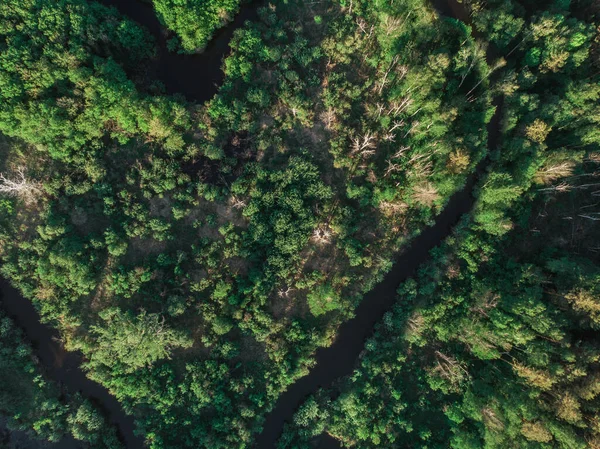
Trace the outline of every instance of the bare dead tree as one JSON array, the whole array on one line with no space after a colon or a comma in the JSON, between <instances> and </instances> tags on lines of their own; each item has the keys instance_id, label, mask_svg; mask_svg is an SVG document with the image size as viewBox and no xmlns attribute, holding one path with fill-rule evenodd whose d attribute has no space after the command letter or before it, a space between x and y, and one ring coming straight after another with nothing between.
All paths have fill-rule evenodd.
<instances>
[{"instance_id":1,"label":"bare dead tree","mask_svg":"<svg viewBox=\"0 0 600 449\"><path fill-rule=\"evenodd\" d=\"M396 17L386 16L385 22L384 24L387 37L388 36L394 31L400 27L403 23L400 19Z\"/></svg>"},{"instance_id":2,"label":"bare dead tree","mask_svg":"<svg viewBox=\"0 0 600 449\"><path fill-rule=\"evenodd\" d=\"M402 121L396 121L394 122L392 127L388 129L386 135L385 133L384 139L385 141L394 142L396 137L394 131L405 124L404 120L400 120Z\"/></svg>"},{"instance_id":3,"label":"bare dead tree","mask_svg":"<svg viewBox=\"0 0 600 449\"><path fill-rule=\"evenodd\" d=\"M383 201L379 204L379 208L387 215L395 216L404 213L408 209L408 205L404 202Z\"/></svg>"},{"instance_id":4,"label":"bare dead tree","mask_svg":"<svg viewBox=\"0 0 600 449\"><path fill-rule=\"evenodd\" d=\"M493 73L498 69L504 67L506 64L506 60L502 59L501 59L496 62L494 66L491 67L486 75L482 77L481 78L478 83L476 83L474 87L466 94L466 97L469 97L478 86Z\"/></svg>"},{"instance_id":5,"label":"bare dead tree","mask_svg":"<svg viewBox=\"0 0 600 449\"><path fill-rule=\"evenodd\" d=\"M231 198L232 206L234 208L238 209L242 209L246 207L246 203L242 200L234 196L234 197Z\"/></svg>"},{"instance_id":6,"label":"bare dead tree","mask_svg":"<svg viewBox=\"0 0 600 449\"><path fill-rule=\"evenodd\" d=\"M481 411L485 422L492 428L498 430L504 430L505 426L502 420L498 416L495 410L490 407L484 407Z\"/></svg>"},{"instance_id":7,"label":"bare dead tree","mask_svg":"<svg viewBox=\"0 0 600 449\"><path fill-rule=\"evenodd\" d=\"M321 115L321 120L324 122L327 129L331 129L333 124L336 122L336 115L335 111L331 108L327 109L329 110L323 112Z\"/></svg>"},{"instance_id":8,"label":"bare dead tree","mask_svg":"<svg viewBox=\"0 0 600 449\"><path fill-rule=\"evenodd\" d=\"M459 89L461 87L469 74L480 60L485 58L485 50L478 43L468 49L470 52L469 56L470 62L469 66L461 78L461 81L459 85Z\"/></svg>"},{"instance_id":9,"label":"bare dead tree","mask_svg":"<svg viewBox=\"0 0 600 449\"><path fill-rule=\"evenodd\" d=\"M399 164L395 164L390 160L392 159L388 159L387 162L388 166L385 172L384 177L388 177L392 173L401 171L401 168Z\"/></svg>"},{"instance_id":10,"label":"bare dead tree","mask_svg":"<svg viewBox=\"0 0 600 449\"><path fill-rule=\"evenodd\" d=\"M370 38L373 32L375 24L374 26L373 24L367 32L367 24L364 18L360 17L356 19L356 22L361 31L366 35L367 35L367 38Z\"/></svg>"},{"instance_id":11,"label":"bare dead tree","mask_svg":"<svg viewBox=\"0 0 600 449\"><path fill-rule=\"evenodd\" d=\"M540 189L538 189L538 191L543 192L566 192L572 190L573 186L565 182L560 183L560 184L546 188Z\"/></svg>"},{"instance_id":12,"label":"bare dead tree","mask_svg":"<svg viewBox=\"0 0 600 449\"><path fill-rule=\"evenodd\" d=\"M405 138L417 128L420 124L420 122L419 121L415 121L415 122L412 126L405 134L403 137L404 138Z\"/></svg>"},{"instance_id":13,"label":"bare dead tree","mask_svg":"<svg viewBox=\"0 0 600 449\"><path fill-rule=\"evenodd\" d=\"M26 201L32 201L41 191L37 182L27 179L24 167L18 167L15 172L15 175L12 179L6 176L2 173L0 173L0 194L4 194L6 195L20 198Z\"/></svg>"},{"instance_id":14,"label":"bare dead tree","mask_svg":"<svg viewBox=\"0 0 600 449\"><path fill-rule=\"evenodd\" d=\"M425 320L420 312L416 312L408 319L407 324L407 329L410 333L414 333L416 334L420 333L423 328L425 324Z\"/></svg>"},{"instance_id":15,"label":"bare dead tree","mask_svg":"<svg viewBox=\"0 0 600 449\"><path fill-rule=\"evenodd\" d=\"M462 365L462 364L452 357L444 354L437 350L435 353L437 361L437 365L435 371L442 377L448 380L455 385L470 377L469 373Z\"/></svg>"},{"instance_id":16,"label":"bare dead tree","mask_svg":"<svg viewBox=\"0 0 600 449\"><path fill-rule=\"evenodd\" d=\"M421 179L429 177L431 175L433 167L433 161L428 157L426 158L419 158L415 159L408 173L409 178L414 179Z\"/></svg>"},{"instance_id":17,"label":"bare dead tree","mask_svg":"<svg viewBox=\"0 0 600 449\"><path fill-rule=\"evenodd\" d=\"M391 103L390 108L387 115L391 115L395 116L400 114L401 113L410 106L413 102L412 98L411 97L407 95L399 102L395 102Z\"/></svg>"},{"instance_id":18,"label":"bare dead tree","mask_svg":"<svg viewBox=\"0 0 600 449\"><path fill-rule=\"evenodd\" d=\"M549 166L543 168L538 171L535 176L536 180L541 182L547 184L558 179L568 177L573 174L575 165L572 161L569 161Z\"/></svg>"},{"instance_id":19,"label":"bare dead tree","mask_svg":"<svg viewBox=\"0 0 600 449\"><path fill-rule=\"evenodd\" d=\"M353 155L358 154L362 157L365 158L371 155L375 154L375 137L371 133L367 133L361 137L353 138L353 145L351 153Z\"/></svg>"},{"instance_id":20,"label":"bare dead tree","mask_svg":"<svg viewBox=\"0 0 600 449\"><path fill-rule=\"evenodd\" d=\"M410 150L411 147L409 146L401 146L397 152L392 156L392 159L397 159L403 156L406 151Z\"/></svg>"},{"instance_id":21,"label":"bare dead tree","mask_svg":"<svg viewBox=\"0 0 600 449\"><path fill-rule=\"evenodd\" d=\"M416 187L415 187L413 195L414 200L419 203L425 205L430 206L441 197L433 184L429 183L425 183Z\"/></svg>"},{"instance_id":22,"label":"bare dead tree","mask_svg":"<svg viewBox=\"0 0 600 449\"><path fill-rule=\"evenodd\" d=\"M400 120L402 121L394 121L393 126L387 131L390 133L391 133L397 129L405 124L404 120Z\"/></svg>"},{"instance_id":23,"label":"bare dead tree","mask_svg":"<svg viewBox=\"0 0 600 449\"><path fill-rule=\"evenodd\" d=\"M592 187L600 186L600 183L593 183L578 185L572 185L566 182L562 182L562 183L555 186L547 187L549 188L538 189L539 192L548 191L564 192L577 189L581 189L582 190L587 188ZM592 195L594 196L595 191Z\"/></svg>"},{"instance_id":24,"label":"bare dead tree","mask_svg":"<svg viewBox=\"0 0 600 449\"><path fill-rule=\"evenodd\" d=\"M295 290L295 289L291 287L287 287L284 291L284 289L279 289L278 292L278 296L281 298L288 298L290 293Z\"/></svg>"},{"instance_id":25,"label":"bare dead tree","mask_svg":"<svg viewBox=\"0 0 600 449\"><path fill-rule=\"evenodd\" d=\"M325 227L317 227L313 232L311 239L317 243L322 244L327 244L331 242L332 233L331 232L329 228Z\"/></svg>"},{"instance_id":26,"label":"bare dead tree","mask_svg":"<svg viewBox=\"0 0 600 449\"><path fill-rule=\"evenodd\" d=\"M423 159L429 160L428 159L433 155L430 153L415 153L408 162L408 164L414 164Z\"/></svg>"},{"instance_id":27,"label":"bare dead tree","mask_svg":"<svg viewBox=\"0 0 600 449\"><path fill-rule=\"evenodd\" d=\"M387 83L387 79L389 75L396 65L399 59L400 55L396 55L393 59L384 75L383 79L380 84L379 88L378 93L381 94L383 89Z\"/></svg>"},{"instance_id":28,"label":"bare dead tree","mask_svg":"<svg viewBox=\"0 0 600 449\"><path fill-rule=\"evenodd\" d=\"M409 70L407 66L402 65L398 67L397 72L398 72L400 76L399 81L400 81L407 75Z\"/></svg>"},{"instance_id":29,"label":"bare dead tree","mask_svg":"<svg viewBox=\"0 0 600 449\"><path fill-rule=\"evenodd\" d=\"M415 116L418 113L424 108L421 107L419 108L412 114L411 113L411 117Z\"/></svg>"}]
</instances>

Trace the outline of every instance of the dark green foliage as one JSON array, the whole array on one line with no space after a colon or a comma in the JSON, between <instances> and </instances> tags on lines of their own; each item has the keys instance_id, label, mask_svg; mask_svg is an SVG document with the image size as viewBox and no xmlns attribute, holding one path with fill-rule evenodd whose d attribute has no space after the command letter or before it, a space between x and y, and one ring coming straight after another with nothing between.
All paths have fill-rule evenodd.
<instances>
[{"instance_id":1,"label":"dark green foliage","mask_svg":"<svg viewBox=\"0 0 600 449\"><path fill-rule=\"evenodd\" d=\"M174 128L183 122L172 113L173 105L163 98L144 102L124 70L136 67L153 54L149 37L134 23L122 20L116 13L94 2L78 1L65 1L16 0L3 2L0 6L0 50L3 54L0 70L1 101L0 114L0 131L6 135L19 137L55 158L67 162L78 162L92 178L99 168L97 140L104 136L111 136L123 143L129 141L134 133L145 133L164 144L167 149L178 149L181 137L172 135Z\"/></svg>"},{"instance_id":2,"label":"dark green foliage","mask_svg":"<svg viewBox=\"0 0 600 449\"><path fill-rule=\"evenodd\" d=\"M21 172L36 190L14 193L1 222L3 270L36 305L45 320L59 326L68 348L83 351L90 377L106 386L134 416L151 449L247 447L280 393L311 367L316 349L330 344L339 325L351 316L362 296L389 267L393 254L429 223L461 186L485 153L486 123L490 117L484 54L463 25L438 19L430 7L421 2L394 5L354 1L354 8L334 2L315 3L296 0L260 10L260 20L235 33L231 55L224 61L225 80L214 99L205 105L188 105L171 98L141 94L138 76L151 53L149 39L135 26L94 3L30 1L0 8L2 48L7 50L35 33L30 56L0 60L0 76L13 77L20 90L0 107L0 131L14 138L3 145L0 172L12 177ZM203 46L221 20L218 11L232 13L238 4L215 2L205 8L156 1L155 6L164 23L180 35L184 50ZM55 75L42 85L29 87L27 75L43 64ZM55 35L37 33L39 8L45 8L61 26L47 26ZM139 39L135 45L119 33L126 29ZM45 51L58 52L62 47L65 58L43 56ZM91 21L88 35L77 25L83 20ZM81 434L95 426L92 421L79 427ZM405 47L423 51L399 51Z\"/></svg>"},{"instance_id":3,"label":"dark green foliage","mask_svg":"<svg viewBox=\"0 0 600 449\"><path fill-rule=\"evenodd\" d=\"M436 217L486 154L486 127L493 114L491 94L503 95L502 141L477 189L477 206L459 233L435 254L435 262L402 287L402 305L385 316L359 365L334 401L321 393L302 406L281 443L282 447L304 447L325 430L349 445L364 447L562 447L577 448L595 438L597 348L575 331L595 332L599 322L595 235L598 212L594 182L598 163L597 48L593 27L565 1L546 8L510 1L466 2L475 29L457 20L441 18L426 1L285 1L260 9L260 19L237 31L223 65L225 79L214 99L203 105L186 104L181 98L144 94L144 73L154 50L143 29L92 1L13 0L0 4L0 133L0 173L21 182L21 188L0 197L0 251L2 270L59 330L68 348L83 351L89 376L109 389L135 418L150 449L248 448L278 396L312 366L316 349L330 344L365 292L389 269L393 256ZM240 2L154 1L159 18L177 34L184 52L199 50L238 8ZM96 445L102 421L88 403L76 403L39 435L56 440L66 430ZM46 412L23 402L21 428L34 428ZM486 62L486 42L493 42L504 59Z\"/></svg>"},{"instance_id":4,"label":"dark green foliage","mask_svg":"<svg viewBox=\"0 0 600 449\"><path fill-rule=\"evenodd\" d=\"M595 448L600 446L598 368L600 357L598 325L600 266L597 250L598 223L597 182L599 142L595 130L598 125L598 90L592 26L571 16L568 2L555 5L551 11L527 9L511 1L477 2L467 2L479 34L493 42L507 59L505 67L494 76L497 92L503 96L500 144L479 186L474 211L433 255L433 261L422 268L418 276L400 286L398 305L388 312L365 347L367 351L352 375L343 380L332 401L330 392L321 392L303 406L280 440L279 448L305 448L323 430L337 438L345 447L444 448ZM313 408L321 412L307 415Z\"/></svg>"},{"instance_id":5,"label":"dark green foliage","mask_svg":"<svg viewBox=\"0 0 600 449\"><path fill-rule=\"evenodd\" d=\"M31 349L24 340L21 332L10 319L0 312L0 416L7 419L9 429L25 431L37 439L58 442L69 433L76 439L84 443L84 447L103 449L117 449L122 448L115 431L108 423L107 419L88 401L78 396L64 395L56 384L48 380L37 363Z\"/></svg>"}]
</instances>

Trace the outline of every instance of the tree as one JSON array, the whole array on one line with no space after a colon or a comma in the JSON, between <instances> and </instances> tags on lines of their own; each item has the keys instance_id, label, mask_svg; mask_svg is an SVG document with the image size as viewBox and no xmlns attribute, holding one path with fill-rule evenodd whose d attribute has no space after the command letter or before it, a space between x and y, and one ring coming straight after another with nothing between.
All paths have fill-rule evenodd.
<instances>
[{"instance_id":1,"label":"tree","mask_svg":"<svg viewBox=\"0 0 600 449\"><path fill-rule=\"evenodd\" d=\"M165 318L156 313L148 313L142 309L136 316L130 312L124 312L117 308L110 308L101 312L100 316L105 323L103 326L92 326L91 331L97 339L97 348L91 356L91 365L103 365L127 372L132 372L141 368L150 366L156 362L170 357L172 350L176 348L189 348L194 342L182 332L170 329L165 322Z\"/></svg>"},{"instance_id":2,"label":"tree","mask_svg":"<svg viewBox=\"0 0 600 449\"><path fill-rule=\"evenodd\" d=\"M2 194L17 197L27 202L33 201L37 195L41 194L40 185L34 181L27 179L24 168L22 167L17 168L13 177L7 177L2 173L0 173L0 194Z\"/></svg>"},{"instance_id":3,"label":"tree","mask_svg":"<svg viewBox=\"0 0 600 449\"><path fill-rule=\"evenodd\" d=\"M320 286L308 293L307 298L308 304L311 312L314 316L318 316L341 307L339 293L335 291L331 284L326 283Z\"/></svg>"}]
</instances>

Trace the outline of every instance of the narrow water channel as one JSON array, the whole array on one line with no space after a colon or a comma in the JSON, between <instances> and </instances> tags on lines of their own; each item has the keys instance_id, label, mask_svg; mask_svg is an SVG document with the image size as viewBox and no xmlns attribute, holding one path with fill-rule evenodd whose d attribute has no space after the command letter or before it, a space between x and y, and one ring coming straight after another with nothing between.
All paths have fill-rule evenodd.
<instances>
[{"instance_id":1,"label":"narrow water channel","mask_svg":"<svg viewBox=\"0 0 600 449\"><path fill-rule=\"evenodd\" d=\"M472 175L464 189L454 195L433 226L426 229L417 237L409 248L398 257L393 268L377 286L365 297L356 311L356 317L342 325L334 345L316 352L317 364L310 373L291 386L279 399L274 410L268 415L263 432L258 436L255 447L262 449L273 449L285 422L290 421L296 409L308 395L323 387L328 387L337 379L350 373L353 369L366 340L372 333L375 325L395 303L397 285L414 274L419 265L428 259L429 251L441 243L449 234L462 215L469 212L474 202L472 191L478 175ZM137 0L100 0L103 4L116 7L120 12L149 29L157 42L157 56L149 69L154 77L163 83L168 94L181 94L190 101L203 102L213 97L223 79L221 68L223 58L229 50L229 43L234 31L246 21L257 18L257 1L247 3L233 22L218 33L204 52L192 55L179 55L167 51L168 33L163 29L150 4ZM143 448L143 440L134 435L134 422L132 417L125 414L117 400L103 387L87 378L79 366L82 360L80 353L67 353L58 340L58 333L52 328L41 323L33 306L5 281L0 279L0 303L24 330L41 362L51 377L62 384L72 393L78 391L104 409L118 429L128 449ZM490 151L495 147L499 136L500 106L488 127ZM454 14L462 6L454 0L444 2ZM331 438L324 438L320 447L337 447L337 442ZM64 449L76 448L66 441L58 446Z\"/></svg>"},{"instance_id":2,"label":"narrow water channel","mask_svg":"<svg viewBox=\"0 0 600 449\"><path fill-rule=\"evenodd\" d=\"M331 346L318 350L316 356L316 365L308 375L295 382L278 400L274 409L268 416L262 432L257 439L255 447L259 449L274 449L285 422L291 422L294 412L308 396L321 388L329 388L335 380L352 373L366 340L372 335L375 326L382 318L385 312L392 308L396 300L396 290L401 283L415 274L420 265L429 259L429 252L451 234L452 229L459 221L462 216L471 210L475 200L472 194L476 181L483 168L481 164L476 173L470 177L464 188L452 197L434 225L425 229L412 243L408 249L400 254L397 258L392 269L378 285L365 296L356 310L354 318L346 322L340 327L335 341ZM496 112L488 127L488 143L490 150L495 147L499 136L501 109L498 104ZM318 447L321 449L338 447L336 440L329 438Z\"/></svg>"},{"instance_id":3,"label":"narrow water channel","mask_svg":"<svg viewBox=\"0 0 600 449\"><path fill-rule=\"evenodd\" d=\"M5 420L0 419L0 448L7 449L83 449L80 443L72 437L65 438L57 443L50 443L45 441L35 440L31 438L27 432L19 431L12 431L7 428Z\"/></svg>"},{"instance_id":4,"label":"narrow water channel","mask_svg":"<svg viewBox=\"0 0 600 449\"><path fill-rule=\"evenodd\" d=\"M0 305L24 332L26 337L33 347L35 353L48 376L72 393L80 392L83 397L87 398L100 408L118 429L120 437L129 449L143 449L143 439L134 435L134 421L132 416L126 414L117 400L109 391L97 383L87 378L80 366L83 356L79 353L66 351L60 342L58 331L49 326L41 323L39 316L32 303L26 299L4 279L0 279ZM62 449L74 449L78 447L77 443L70 438L52 446Z\"/></svg>"},{"instance_id":5,"label":"narrow water channel","mask_svg":"<svg viewBox=\"0 0 600 449\"><path fill-rule=\"evenodd\" d=\"M201 103L210 100L216 93L224 78L222 67L223 58L231 51L229 45L235 31L243 26L246 21L255 21L258 17L258 7L262 0L255 0L244 2L234 20L216 32L209 44L202 52L193 54L179 54L168 50L167 41L174 35L164 28L160 22L151 4L141 0L96 0L107 6L116 8L121 14L142 25L151 33L155 40L157 55L146 67L147 73L146 77L161 82L165 87L167 94L179 94L184 96L188 101Z\"/></svg>"},{"instance_id":6,"label":"narrow water channel","mask_svg":"<svg viewBox=\"0 0 600 449\"><path fill-rule=\"evenodd\" d=\"M116 7L123 15L141 24L153 35L156 42L157 57L147 66L148 75L159 81L164 85L167 94L182 94L188 101L203 102L213 98L223 80L222 61L229 52L229 44L235 30L240 27L248 20L256 20L258 1L244 3L239 13L232 22L217 32L211 42L203 52L190 55L185 55L169 52L167 48L169 33L163 28L155 14L151 4L140 0L98 0L105 5ZM142 449L144 445L143 438L134 435L134 418L124 412L119 402L101 385L87 378L80 366L83 359L81 353L67 352L60 343L58 331L40 322L39 316L33 305L5 280L0 278L0 305L23 330L41 364L50 378L57 382L71 393L79 392L103 410L117 429L127 449ZM39 448L38 442L32 441L25 445L26 435L18 431L11 435L0 422L0 442L15 439L21 442L21 447ZM43 443L44 447L52 449L80 449L79 443L71 438L67 438L57 444Z\"/></svg>"},{"instance_id":7,"label":"narrow water channel","mask_svg":"<svg viewBox=\"0 0 600 449\"><path fill-rule=\"evenodd\" d=\"M364 297L355 313L355 318L343 324L338 331L336 339L331 346L318 350L316 356L316 365L308 375L295 382L285 393L280 396L272 412L268 415L261 434L257 437L254 448L259 449L274 449L286 422L291 422L295 412L308 396L317 392L320 388L327 389L338 379L351 374L357 363L366 341L373 333L375 326L383 317L384 313L392 308L396 301L396 290L400 284L415 274L420 265L429 260L429 252L445 240L463 215L469 212L474 204L473 189L487 162L487 157L479 165L474 174L470 176L464 188L452 197L441 214L437 217L434 225L426 229L415 239L407 250L399 254L392 269L378 285ZM434 0L433 5L440 15L458 19L470 24L470 17L464 5L456 0ZM488 154L497 148L501 133L501 125L503 98L497 97L493 102L496 107L495 113L488 125ZM325 433L315 440L317 449L340 449L339 441ZM497 50L490 46L486 56L488 64L492 64Z\"/></svg>"}]
</instances>

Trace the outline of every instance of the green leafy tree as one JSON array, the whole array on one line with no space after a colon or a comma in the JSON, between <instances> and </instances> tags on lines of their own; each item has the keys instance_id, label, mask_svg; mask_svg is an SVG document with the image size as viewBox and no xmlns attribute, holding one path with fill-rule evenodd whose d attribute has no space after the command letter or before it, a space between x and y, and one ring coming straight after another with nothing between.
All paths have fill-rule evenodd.
<instances>
[{"instance_id":1,"label":"green leafy tree","mask_svg":"<svg viewBox=\"0 0 600 449\"><path fill-rule=\"evenodd\" d=\"M143 310L135 315L129 312L124 312L117 308L103 310L100 315L104 322L103 326L94 326L91 330L96 337L98 346L91 358L91 365L117 366L125 372L131 372L141 368L150 366L157 361L169 358L173 349L191 347L192 341L182 332L173 330L168 327L164 318L157 314L148 313Z\"/></svg>"}]
</instances>

